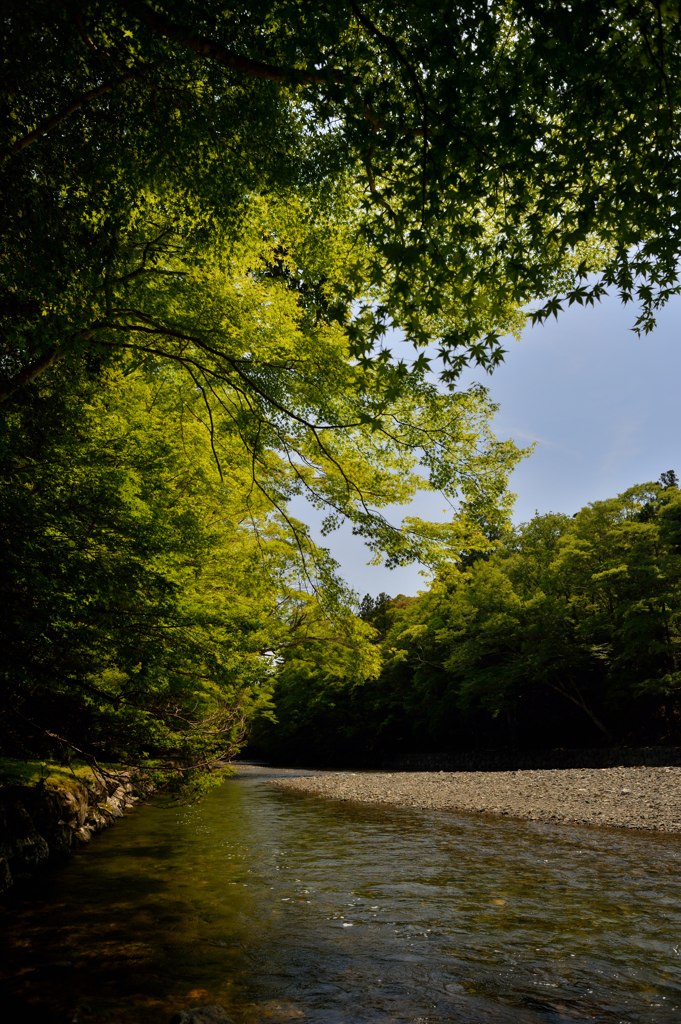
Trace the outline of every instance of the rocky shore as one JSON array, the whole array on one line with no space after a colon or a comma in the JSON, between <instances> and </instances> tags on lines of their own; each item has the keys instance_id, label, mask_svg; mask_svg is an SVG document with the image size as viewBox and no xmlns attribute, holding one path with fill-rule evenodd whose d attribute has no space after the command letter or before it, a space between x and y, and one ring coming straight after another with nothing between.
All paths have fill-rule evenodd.
<instances>
[{"instance_id":1,"label":"rocky shore","mask_svg":"<svg viewBox=\"0 0 681 1024\"><path fill-rule=\"evenodd\" d=\"M681 767L629 767L495 771L343 773L327 772L308 777L275 780L275 784L298 793L327 798L381 805L492 814L531 820L623 827L668 832L681 832Z\"/></svg>"},{"instance_id":2,"label":"rocky shore","mask_svg":"<svg viewBox=\"0 0 681 1024\"><path fill-rule=\"evenodd\" d=\"M0 787L0 893L10 889L17 880L29 877L49 862L67 857L72 847L88 842L94 834L111 825L144 794L130 773L121 773L115 776L101 777L92 774L89 778L29 785L13 784Z\"/></svg>"}]
</instances>

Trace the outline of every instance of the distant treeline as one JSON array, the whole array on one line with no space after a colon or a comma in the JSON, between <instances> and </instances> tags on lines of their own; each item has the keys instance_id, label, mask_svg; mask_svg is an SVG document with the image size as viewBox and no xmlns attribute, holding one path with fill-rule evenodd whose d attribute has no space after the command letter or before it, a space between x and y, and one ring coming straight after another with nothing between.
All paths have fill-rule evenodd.
<instances>
[{"instance_id":1,"label":"distant treeline","mask_svg":"<svg viewBox=\"0 0 681 1024\"><path fill-rule=\"evenodd\" d=\"M489 554L469 559L464 557L419 597L364 597L357 615L373 626L381 654L381 671L373 678L343 675L321 648L314 659L291 650L281 668L274 695L277 722L261 721L255 730L250 751L287 761L376 763L407 752L502 747L525 749L570 746L677 743L681 740L681 499L675 472L669 471L656 482L633 487L617 497L589 504L573 517L552 513L540 515L491 542Z\"/></svg>"}]
</instances>

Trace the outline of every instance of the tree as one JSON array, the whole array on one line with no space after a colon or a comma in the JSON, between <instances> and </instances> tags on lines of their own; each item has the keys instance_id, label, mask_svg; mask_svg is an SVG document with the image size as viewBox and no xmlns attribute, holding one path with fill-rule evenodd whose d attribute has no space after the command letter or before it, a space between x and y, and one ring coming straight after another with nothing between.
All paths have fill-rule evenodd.
<instances>
[{"instance_id":1,"label":"tree","mask_svg":"<svg viewBox=\"0 0 681 1024\"><path fill-rule=\"evenodd\" d=\"M349 596L334 575L334 563L272 513L271 503L253 496L249 463L232 457L228 474L217 471L201 395L174 369L127 366L75 375L72 363L67 376L64 366L23 393L23 404L4 415L0 468L1 582L2 606L1 745L4 755L81 757L141 766L181 779L229 760L240 747L254 712L268 708L274 665L289 646L304 644L305 618L316 615L337 638L359 652L342 622L353 619L346 610ZM301 575L300 544L308 546L307 575ZM222 451L229 445L228 430L221 429ZM239 452L238 434L232 429L232 446Z\"/></svg>"},{"instance_id":2,"label":"tree","mask_svg":"<svg viewBox=\"0 0 681 1024\"><path fill-rule=\"evenodd\" d=\"M345 357L343 332L317 328L311 350L305 299L270 278L221 276L206 258L195 296L194 335L202 340L217 321L228 331L234 370L218 382L194 368L186 338L173 359L154 349L123 351L115 363L90 353L58 364L4 404L0 497L2 536L4 749L22 753L69 750L137 764L149 758L170 771L187 771L225 759L238 749L254 711L265 707L277 663L304 663L336 645L345 661L365 658L370 630L362 632L348 608L354 599L335 576L335 564L287 510L288 499L303 489L336 517L348 513L372 546L395 562L418 554L436 563L450 544L477 543L477 511L504 517L509 500L505 480L522 453L492 437L488 426L494 409L481 389L444 397L415 374L377 426L367 414L376 393L370 380L381 372L357 370ZM437 486L453 497L461 490L463 513L450 524L407 523L405 531L395 530L375 512L390 501L407 499L419 488ZM271 361L279 374L278 393L298 415L277 419L271 407L257 408L258 393ZM174 315L172 288L158 299L153 285L146 309L158 302L157 325ZM242 367L255 355L262 369L252 382ZM310 422L322 410L331 426ZM419 472L424 461L431 468L430 482ZM371 386L355 387L360 372ZM182 280L184 294L196 283Z\"/></svg>"},{"instance_id":3,"label":"tree","mask_svg":"<svg viewBox=\"0 0 681 1024\"><path fill-rule=\"evenodd\" d=\"M385 642L397 669L402 664L410 665L414 686L409 698L434 729L458 731L466 720L484 713L494 720L517 722L525 743L535 742L532 733L540 722L565 713L570 704L601 739L610 742L642 727L637 715L646 720L660 712L660 699L669 699L667 727L672 727L678 692L677 646L681 604L681 564L676 551L667 541L678 503L678 490L651 483L630 489L615 499L592 503L571 519L553 514L540 516L508 535L493 557L475 563L467 573L450 575L396 621ZM570 727L580 735L578 718ZM557 694L564 710L550 698Z\"/></svg>"},{"instance_id":4,"label":"tree","mask_svg":"<svg viewBox=\"0 0 681 1024\"><path fill-rule=\"evenodd\" d=\"M284 650L273 681L273 693L276 688L276 709L274 714L256 716L248 748L291 764L351 763L366 728L366 690L379 674L381 663L380 647L375 644L375 629L358 617L349 616L344 631L329 627L329 622L317 615L307 613L305 629L301 633L302 642L289 643Z\"/></svg>"},{"instance_id":5,"label":"tree","mask_svg":"<svg viewBox=\"0 0 681 1024\"><path fill-rule=\"evenodd\" d=\"M188 400L166 406L180 431L191 408L222 486L235 481L255 541L276 521L308 582L328 577L328 562L288 511L288 500L304 491L326 514L325 531L346 518L388 564L419 558L437 569L466 552L471 572L489 572L510 511L507 476L522 453L489 433L491 406L483 389L454 392L458 372L469 360L491 369L502 358L501 337L525 324L527 305L536 302L535 319L559 312L562 302L594 302L609 286L641 304L637 330L652 329L656 309L678 290L679 232L677 134L681 32L678 6L611 0L601 5L469 0L460 3L248 2L229 9L205 0L151 6L138 0L22 4L11 0L4 22L0 311L0 398L10 425L5 455L14 479L7 487L9 535L19 538L21 517L38 525L69 510L42 497L57 486L44 461L53 441L65 468L81 422L93 439L117 374L138 374L145 387L171 378ZM189 575L169 589L179 537L174 526L153 542L164 571L154 576L133 525L133 505L125 504L119 520L121 555L113 558L116 601L128 600L134 579L157 611L193 592ZM67 558L55 538L68 533L61 518L34 563L66 566L60 590L49 572L56 607L88 586L107 592L95 560ZM418 486L443 490L456 511L448 525L407 519L399 531L384 519L382 508L409 500ZM450 394L430 383L423 350L411 366L389 350L385 333L394 327L418 350L433 344L444 360ZM74 486L84 507L91 477L103 508L109 501L109 470L101 477L97 449L88 448L88 469ZM8 552L13 600L29 578ZM139 452L125 449L121 472L136 477ZM28 410L33 402L45 436L37 448Z\"/></svg>"},{"instance_id":6,"label":"tree","mask_svg":"<svg viewBox=\"0 0 681 1024\"><path fill-rule=\"evenodd\" d=\"M621 0L550 3L469 0L446 4L283 0L224 8L210 0L150 6L138 0L22 4L13 0L4 20L5 98L3 129L3 293L0 300L6 343L2 360L6 396L60 358L112 339L143 347L143 325L111 330L111 291L132 275L159 277L169 256L188 233L234 240L259 200L295 196L315 217L324 206L362 250L319 302L319 280L291 267L284 278L329 318L346 326L355 356L374 355L387 326L398 326L417 347L436 341L453 379L470 358L490 368L502 357L499 335L522 325L526 304L539 300L538 318L559 312L561 301L592 302L610 287L642 305L636 329L651 330L657 308L679 289L678 137L681 30L679 4ZM337 197L351 197L341 213Z\"/></svg>"},{"instance_id":7,"label":"tree","mask_svg":"<svg viewBox=\"0 0 681 1024\"><path fill-rule=\"evenodd\" d=\"M428 563L437 559L440 548L466 536L475 547L475 533L464 523L440 527L409 520L402 531L393 528L379 512L389 502L408 502L417 487L436 487L475 519L484 516L504 522L511 504L506 489L508 474L522 454L512 443L495 441L488 426L492 407L483 388L442 395L420 369L395 386L394 372L385 362L363 367L351 359L346 331L323 312L345 272L353 240L324 221L310 224L300 201L256 202L227 250L222 237L216 239L194 232L189 215L177 213L177 223L164 221L171 198L148 195L147 215L155 217L156 249L148 243L146 221L131 230L120 253L112 260L107 288L98 301L106 304L106 319L97 337L97 366L117 366L129 359L146 368L174 367L201 398L217 471L229 473L232 460L249 462L253 496L263 497L284 517L288 500L303 491L314 505L327 511L326 529L348 517L373 550L386 552L392 563L419 557ZM291 278L300 273L297 287L291 287Z\"/></svg>"},{"instance_id":8,"label":"tree","mask_svg":"<svg viewBox=\"0 0 681 1024\"><path fill-rule=\"evenodd\" d=\"M377 631L377 638L383 639L391 622L391 607L394 601L387 593L381 592L374 600L369 593L363 597L358 608L358 616L361 620L370 624Z\"/></svg>"},{"instance_id":9,"label":"tree","mask_svg":"<svg viewBox=\"0 0 681 1024\"><path fill-rule=\"evenodd\" d=\"M312 703L303 698L304 687L292 666L281 684L277 679L272 696L289 748L343 760L340 736L358 763L395 757L396 751L463 749L482 746L575 746L611 743L678 743L681 711L681 676L678 653L681 634L681 498L675 486L657 482L637 486L612 499L592 503L573 517L549 513L505 533L493 551L471 563L465 556L443 569L428 591L409 601L391 601L388 628L382 642L381 675L342 687L336 679L332 694L317 693ZM375 614L375 604L364 600L362 614ZM299 728L304 704L306 727Z\"/></svg>"}]
</instances>

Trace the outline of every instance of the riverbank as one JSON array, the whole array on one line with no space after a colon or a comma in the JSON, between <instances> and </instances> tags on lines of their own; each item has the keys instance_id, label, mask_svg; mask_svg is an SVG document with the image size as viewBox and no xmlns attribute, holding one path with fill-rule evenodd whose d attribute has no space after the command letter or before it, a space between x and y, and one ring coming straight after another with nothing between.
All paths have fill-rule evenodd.
<instances>
[{"instance_id":1,"label":"riverbank","mask_svg":"<svg viewBox=\"0 0 681 1024\"><path fill-rule=\"evenodd\" d=\"M1 762L4 770L0 784L0 893L10 890L16 882L29 877L49 863L66 858L73 847L89 842L93 835L110 826L147 791L130 771L120 771L101 776L82 766L72 771L52 766L47 774L40 774L40 765Z\"/></svg>"},{"instance_id":2,"label":"riverbank","mask_svg":"<svg viewBox=\"0 0 681 1024\"><path fill-rule=\"evenodd\" d=\"M543 825L487 815L416 811L315 799L272 785L273 779L290 779L301 772L238 763L236 774L192 803L163 798L145 802L96 839L63 870L51 871L46 884L21 886L21 895L0 903L0 1003L8 1020L46 1024L169 1024L174 1013L218 1003L237 1024L412 1022L474 1022L481 1024L546 1024L550 1020L678 1024L680 1016L681 962L674 949L681 934L681 902L678 897L681 836L634 830Z\"/></svg>"},{"instance_id":3,"label":"riverbank","mask_svg":"<svg viewBox=\"0 0 681 1024\"><path fill-rule=\"evenodd\" d=\"M681 834L681 767L618 767L599 769L559 769L477 772L323 773L313 777L275 780L275 784L298 793L333 799L402 807L485 813L531 820L623 827Z\"/></svg>"},{"instance_id":4,"label":"riverbank","mask_svg":"<svg viewBox=\"0 0 681 1024\"><path fill-rule=\"evenodd\" d=\"M586 748L561 748L529 750L493 749L452 752L438 751L409 753L383 762L361 766L394 772L409 771L469 771L473 772L498 771L514 771L532 769L592 769L647 766L654 767L681 766L681 746L651 746L622 748L610 747ZM335 767L352 770L352 766L346 763Z\"/></svg>"}]
</instances>

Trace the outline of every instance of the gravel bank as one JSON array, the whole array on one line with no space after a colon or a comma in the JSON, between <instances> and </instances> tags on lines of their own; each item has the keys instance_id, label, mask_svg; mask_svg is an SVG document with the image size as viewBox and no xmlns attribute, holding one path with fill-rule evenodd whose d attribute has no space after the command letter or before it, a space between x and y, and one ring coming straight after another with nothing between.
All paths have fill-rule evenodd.
<instances>
[{"instance_id":1,"label":"gravel bank","mask_svg":"<svg viewBox=\"0 0 681 1024\"><path fill-rule=\"evenodd\" d=\"M524 819L571 823L583 823L681 833L681 767L616 767L601 769L564 769L479 772L322 773L313 777L280 779L275 784L301 793L328 798L405 807L488 813Z\"/></svg>"}]
</instances>

